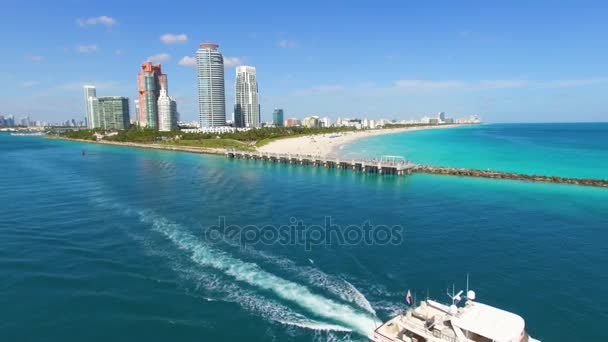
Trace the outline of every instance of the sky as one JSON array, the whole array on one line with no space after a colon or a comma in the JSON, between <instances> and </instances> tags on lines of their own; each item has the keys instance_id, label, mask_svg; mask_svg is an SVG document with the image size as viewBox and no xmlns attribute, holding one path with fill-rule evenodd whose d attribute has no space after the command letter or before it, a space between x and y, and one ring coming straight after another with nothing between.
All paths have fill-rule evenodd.
<instances>
[{"instance_id":1,"label":"sky","mask_svg":"<svg viewBox=\"0 0 608 342\"><path fill-rule=\"evenodd\" d=\"M256 66L263 121L271 120L273 108L284 108L286 117L323 116L409 119L444 111L449 118L479 114L485 122L573 122L608 121L608 1L549 1L434 1L335 0L279 1L170 1L0 0L2 15L0 26L3 44L0 56L0 114L54 121L84 118L83 84L96 85L98 96L128 96L132 101L137 95L137 74L142 63L148 60L160 63L168 78L169 94L175 96L182 121L197 120L196 71L191 61L200 42L216 42L225 58L226 112L230 119L234 102L235 65Z\"/></svg>"}]
</instances>

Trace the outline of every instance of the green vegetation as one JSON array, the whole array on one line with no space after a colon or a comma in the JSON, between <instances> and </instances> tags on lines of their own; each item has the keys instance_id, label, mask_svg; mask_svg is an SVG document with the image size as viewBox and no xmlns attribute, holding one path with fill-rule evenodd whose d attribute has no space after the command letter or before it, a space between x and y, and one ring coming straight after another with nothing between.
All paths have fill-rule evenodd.
<instances>
[{"instance_id":1,"label":"green vegetation","mask_svg":"<svg viewBox=\"0 0 608 342\"><path fill-rule=\"evenodd\" d=\"M59 136L71 139L92 140L96 140L94 136L95 131L93 130L73 130L69 131L58 133Z\"/></svg>"},{"instance_id":2,"label":"green vegetation","mask_svg":"<svg viewBox=\"0 0 608 342\"><path fill-rule=\"evenodd\" d=\"M356 129L352 127L339 127L317 128L295 127L277 127L273 128L265 128L253 129L244 132L226 133L221 135L221 139L229 139L252 143L266 141L281 138L292 137L301 135L322 134L336 133L340 132L353 131ZM214 138L218 136L217 134L182 133L182 139L189 140L196 140Z\"/></svg>"},{"instance_id":3,"label":"green vegetation","mask_svg":"<svg viewBox=\"0 0 608 342\"><path fill-rule=\"evenodd\" d=\"M162 144L176 146L194 147L201 148L216 148L220 149L225 148L232 148L240 150L252 151L256 149L253 146L236 140L230 139L220 139L214 138L216 139L185 140L181 140L163 141Z\"/></svg>"},{"instance_id":4,"label":"green vegetation","mask_svg":"<svg viewBox=\"0 0 608 342\"><path fill-rule=\"evenodd\" d=\"M105 140L110 141L123 142L146 143L150 143L164 139L173 139L174 137L184 135L179 131L162 132L154 129L148 128L134 128L126 130L119 131L117 135L109 136L102 138Z\"/></svg>"},{"instance_id":5,"label":"green vegetation","mask_svg":"<svg viewBox=\"0 0 608 342\"><path fill-rule=\"evenodd\" d=\"M221 134L209 133L186 133L179 131L161 132L154 129L146 128L133 128L118 132L118 134L104 137L102 140L118 142L149 143L160 143L168 145L208 148L233 148L243 150L255 150L256 147L260 147L279 139L318 134L328 134L355 131L355 127L336 127L318 128L296 127L275 127L271 128L266 128L252 129L247 131ZM76 130L59 133L57 135L67 138L76 139L95 140L94 134L95 130ZM425 125L400 125L387 125L386 128L394 128L412 126L427 126ZM98 131L103 134L103 131Z\"/></svg>"}]
</instances>

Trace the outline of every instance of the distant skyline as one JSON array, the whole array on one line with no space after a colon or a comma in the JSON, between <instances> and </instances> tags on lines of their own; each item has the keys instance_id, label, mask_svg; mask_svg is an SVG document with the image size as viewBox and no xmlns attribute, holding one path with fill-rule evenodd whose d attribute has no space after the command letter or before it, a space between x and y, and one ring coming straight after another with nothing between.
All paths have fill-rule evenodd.
<instances>
[{"instance_id":1,"label":"distant skyline","mask_svg":"<svg viewBox=\"0 0 608 342\"><path fill-rule=\"evenodd\" d=\"M235 66L250 65L257 68L262 121L271 121L274 108L283 108L285 117L317 115L408 119L443 111L451 118L479 114L486 122L563 122L608 121L608 23L605 19L608 3L601 1L514 1L510 2L384 1L230 2L230 6L217 2L115 1L93 2L84 0L30 1L4 0L0 29L4 34L3 53L0 57L0 76L4 86L0 98L0 114L32 117L47 121L81 120L85 117L82 88L86 84L95 85L99 93L138 99L137 77L141 64L147 60L162 64L163 72L171 78L171 94L176 98L182 121L198 120L197 86L195 53L201 42L219 43L225 66L226 117L230 119L234 104ZM163 8L158 11L141 11L140 8ZM131 119L137 117L132 108Z\"/></svg>"}]
</instances>

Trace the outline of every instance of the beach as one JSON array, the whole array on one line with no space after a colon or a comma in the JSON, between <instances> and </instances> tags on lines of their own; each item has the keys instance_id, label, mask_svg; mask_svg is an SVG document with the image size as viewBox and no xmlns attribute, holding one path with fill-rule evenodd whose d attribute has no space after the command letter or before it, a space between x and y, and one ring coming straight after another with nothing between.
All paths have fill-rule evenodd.
<instances>
[{"instance_id":1,"label":"beach","mask_svg":"<svg viewBox=\"0 0 608 342\"><path fill-rule=\"evenodd\" d=\"M317 135L310 135L298 137L288 138L273 141L259 148L259 152L290 154L312 155L324 157L329 157L336 156L342 146L364 138L380 135L393 134L421 130L450 128L464 126L461 124L449 124L451 125L411 127L385 129L356 131L350 132L336 133Z\"/></svg>"},{"instance_id":2,"label":"beach","mask_svg":"<svg viewBox=\"0 0 608 342\"><path fill-rule=\"evenodd\" d=\"M307 155L312 155L324 157L332 157L337 155L341 147L360 139L374 136L407 132L420 130L450 128L454 127L463 126L463 124L455 124L451 125L410 127L344 132L338 133L318 134L295 137L288 137L274 141L256 149L260 152L271 153L283 153ZM86 143L102 144L131 147L149 149L154 149L187 152L193 153L223 155L225 150L224 148L211 148L150 143L123 142L103 140L86 140L69 138L47 135L46 138L76 141Z\"/></svg>"}]
</instances>

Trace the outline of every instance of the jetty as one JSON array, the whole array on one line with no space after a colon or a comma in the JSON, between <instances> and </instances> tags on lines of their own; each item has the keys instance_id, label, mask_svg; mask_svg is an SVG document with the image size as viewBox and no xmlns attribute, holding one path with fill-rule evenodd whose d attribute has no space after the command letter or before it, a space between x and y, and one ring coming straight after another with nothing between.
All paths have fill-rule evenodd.
<instances>
[{"instance_id":1,"label":"jetty","mask_svg":"<svg viewBox=\"0 0 608 342\"><path fill-rule=\"evenodd\" d=\"M258 160L273 163L278 163L302 165L307 165L337 169L351 169L358 172L365 173L373 173L383 175L396 175L400 176L408 174L411 174L416 165L410 161L405 160L402 156L384 156L379 159L348 159L332 158L309 155L268 153L256 152L249 152L234 150L226 150L225 154L227 158Z\"/></svg>"},{"instance_id":2,"label":"jetty","mask_svg":"<svg viewBox=\"0 0 608 342\"><path fill-rule=\"evenodd\" d=\"M334 157L326 157L310 155L252 152L228 149L224 153L227 158L236 159L258 160L263 162L299 165L307 165L334 169L351 170L355 172L366 174L391 175L402 176L419 173L498 179L580 185L608 188L608 179L593 179L573 178L539 175L530 175L497 171L449 167L444 167L416 164L406 159L402 156L383 156L379 158L363 159L354 159Z\"/></svg>"}]
</instances>

